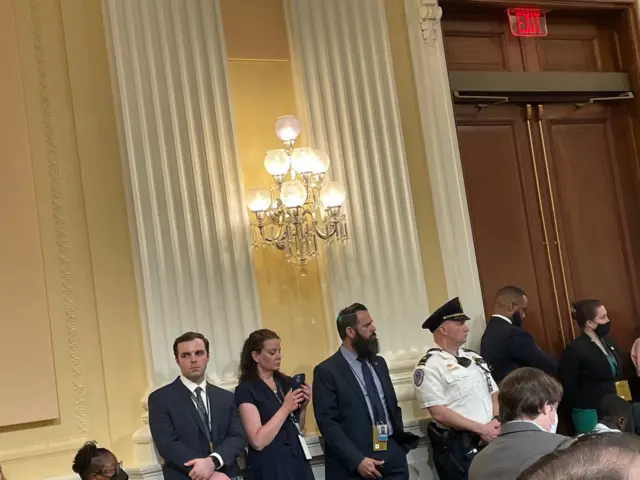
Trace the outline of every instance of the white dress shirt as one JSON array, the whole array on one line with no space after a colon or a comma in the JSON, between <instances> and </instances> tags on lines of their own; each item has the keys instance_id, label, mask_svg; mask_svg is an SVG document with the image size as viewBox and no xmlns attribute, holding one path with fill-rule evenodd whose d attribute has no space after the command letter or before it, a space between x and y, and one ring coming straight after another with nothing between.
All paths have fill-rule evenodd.
<instances>
[{"instance_id":1,"label":"white dress shirt","mask_svg":"<svg viewBox=\"0 0 640 480\"><path fill-rule=\"evenodd\" d=\"M500 318L504 320L510 324L512 324L512 320L505 316L498 314L493 314L492 317L496 317Z\"/></svg>"},{"instance_id":2,"label":"white dress shirt","mask_svg":"<svg viewBox=\"0 0 640 480\"><path fill-rule=\"evenodd\" d=\"M198 407L194 398L196 388L199 387L201 388L200 396L206 411L209 418L209 422L212 422L211 416L209 410L210 403L208 398L206 394L207 390L207 383L205 378L202 383L198 384L188 379L182 375L179 376L182 382L189 390L192 394L191 398L193 403L197 410ZM219 462L221 467L224 465L224 461L220 455L216 453L213 453L209 456L215 457ZM209 429L212 425L208 425Z\"/></svg>"}]
</instances>

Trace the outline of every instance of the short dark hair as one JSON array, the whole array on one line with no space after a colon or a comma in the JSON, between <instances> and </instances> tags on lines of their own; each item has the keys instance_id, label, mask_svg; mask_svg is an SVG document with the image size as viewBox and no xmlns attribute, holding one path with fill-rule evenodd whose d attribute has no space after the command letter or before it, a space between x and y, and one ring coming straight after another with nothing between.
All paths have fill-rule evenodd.
<instances>
[{"instance_id":1,"label":"short dark hair","mask_svg":"<svg viewBox=\"0 0 640 480\"><path fill-rule=\"evenodd\" d=\"M498 396L500 417L502 423L522 418L533 419L538 416L546 404L556 405L561 401L563 394L563 389L560 383L554 378L538 369L527 367L522 367L511 372L501 382Z\"/></svg>"},{"instance_id":2,"label":"short dark hair","mask_svg":"<svg viewBox=\"0 0 640 480\"><path fill-rule=\"evenodd\" d=\"M94 473L100 473L102 466L99 461L104 457L113 454L107 449L98 447L95 441L91 441L85 443L77 452L74 458L72 466L72 470L79 475L82 480L87 480Z\"/></svg>"},{"instance_id":3,"label":"short dark hair","mask_svg":"<svg viewBox=\"0 0 640 480\"><path fill-rule=\"evenodd\" d=\"M595 433L581 436L566 449L562 450L557 450L543 457L529 467L517 477L517 480L543 480L552 479L575 480L590 480L594 479L613 480L628 480L631 464L640 458L640 440L636 436L624 433Z\"/></svg>"},{"instance_id":4,"label":"short dark hair","mask_svg":"<svg viewBox=\"0 0 640 480\"><path fill-rule=\"evenodd\" d=\"M353 304L340 310L336 322L337 328L339 335L343 341L346 336L346 331L348 327L355 328L357 324L357 312L362 311L368 311L367 307L363 304L359 303L353 303Z\"/></svg>"},{"instance_id":5,"label":"short dark hair","mask_svg":"<svg viewBox=\"0 0 640 480\"><path fill-rule=\"evenodd\" d=\"M573 303L572 314L573 319L574 319L582 331L585 328L587 321L595 319L599 307L603 306L602 301L595 299L585 299Z\"/></svg>"},{"instance_id":6,"label":"short dark hair","mask_svg":"<svg viewBox=\"0 0 640 480\"><path fill-rule=\"evenodd\" d=\"M179 344L199 339L203 341L205 346L206 353L209 354L210 349L210 345L208 340L205 336L200 333L194 332L186 332L175 339L173 345L173 349L174 357L178 359L178 346Z\"/></svg>"},{"instance_id":7,"label":"short dark hair","mask_svg":"<svg viewBox=\"0 0 640 480\"><path fill-rule=\"evenodd\" d=\"M521 288L516 286L509 285L501 288L497 293L495 298L498 299L503 298L518 299L526 295L525 291Z\"/></svg>"},{"instance_id":8,"label":"short dark hair","mask_svg":"<svg viewBox=\"0 0 640 480\"><path fill-rule=\"evenodd\" d=\"M624 418L628 425L629 420L632 415L632 407L628 402L616 394L606 394L597 407L598 420Z\"/></svg>"}]
</instances>

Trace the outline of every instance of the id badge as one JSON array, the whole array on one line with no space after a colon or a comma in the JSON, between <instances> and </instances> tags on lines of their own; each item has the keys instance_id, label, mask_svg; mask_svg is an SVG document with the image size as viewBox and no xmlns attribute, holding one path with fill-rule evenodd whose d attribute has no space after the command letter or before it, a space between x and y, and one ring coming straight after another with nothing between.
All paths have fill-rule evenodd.
<instances>
[{"instance_id":1,"label":"id badge","mask_svg":"<svg viewBox=\"0 0 640 480\"><path fill-rule=\"evenodd\" d=\"M306 460L310 460L313 458L312 457L305 439L303 435L299 434L298 437L299 440L306 459Z\"/></svg>"},{"instance_id":2,"label":"id badge","mask_svg":"<svg viewBox=\"0 0 640 480\"><path fill-rule=\"evenodd\" d=\"M617 395L621 397L625 400L627 401L631 401L632 400L628 381L624 380L625 381L620 381L616 382L616 391Z\"/></svg>"},{"instance_id":3,"label":"id badge","mask_svg":"<svg viewBox=\"0 0 640 480\"><path fill-rule=\"evenodd\" d=\"M388 433L388 426L385 424L378 424L373 426L373 451L387 451Z\"/></svg>"}]
</instances>

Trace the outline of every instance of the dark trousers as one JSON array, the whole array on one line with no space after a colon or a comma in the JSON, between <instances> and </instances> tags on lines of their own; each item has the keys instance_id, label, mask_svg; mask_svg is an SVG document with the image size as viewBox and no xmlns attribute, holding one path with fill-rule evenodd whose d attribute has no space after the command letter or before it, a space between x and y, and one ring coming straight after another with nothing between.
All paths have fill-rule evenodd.
<instances>
[{"instance_id":1,"label":"dark trousers","mask_svg":"<svg viewBox=\"0 0 640 480\"><path fill-rule=\"evenodd\" d=\"M478 436L469 432L450 429L441 429L435 423L431 423L428 428L427 433L432 446L433 452L434 465L438 474L439 480L468 480L468 474L471 462L480 449Z\"/></svg>"},{"instance_id":2,"label":"dark trousers","mask_svg":"<svg viewBox=\"0 0 640 480\"><path fill-rule=\"evenodd\" d=\"M377 460L381 460L385 462L383 466L377 468L382 475L381 480L409 480L409 472L406 454L403 448L391 437L388 443L388 447L387 451L375 452L368 456ZM358 475L351 477L351 480L360 480L363 478Z\"/></svg>"}]
</instances>

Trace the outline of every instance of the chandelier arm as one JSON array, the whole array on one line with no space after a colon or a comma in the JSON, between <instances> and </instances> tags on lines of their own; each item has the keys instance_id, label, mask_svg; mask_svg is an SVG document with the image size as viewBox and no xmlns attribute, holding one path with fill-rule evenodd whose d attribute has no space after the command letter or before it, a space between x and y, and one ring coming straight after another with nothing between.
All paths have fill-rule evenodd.
<instances>
[{"instance_id":1,"label":"chandelier arm","mask_svg":"<svg viewBox=\"0 0 640 480\"><path fill-rule=\"evenodd\" d=\"M276 245L280 249L284 249L277 243L281 243L282 238L284 231L284 226L282 223L279 227L278 233L273 237L269 237L265 234L264 229L265 225L258 225L258 229L260 233L262 240L267 243Z\"/></svg>"},{"instance_id":2,"label":"chandelier arm","mask_svg":"<svg viewBox=\"0 0 640 480\"><path fill-rule=\"evenodd\" d=\"M337 223L333 222L327 223L324 224L325 228L325 232L323 232L319 226L317 221L313 221L313 226L317 236L323 240L327 240L333 236L337 233ZM331 226L331 229L326 228Z\"/></svg>"}]
</instances>

